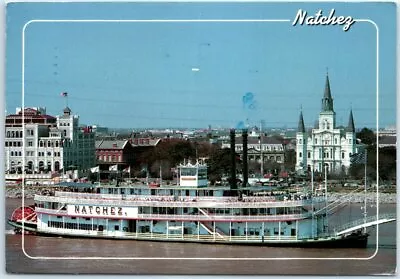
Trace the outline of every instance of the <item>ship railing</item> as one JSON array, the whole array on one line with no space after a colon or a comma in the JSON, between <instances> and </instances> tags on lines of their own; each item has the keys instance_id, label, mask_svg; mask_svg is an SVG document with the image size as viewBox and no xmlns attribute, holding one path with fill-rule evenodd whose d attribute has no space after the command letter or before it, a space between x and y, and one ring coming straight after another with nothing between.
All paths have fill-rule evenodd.
<instances>
[{"instance_id":1,"label":"ship railing","mask_svg":"<svg viewBox=\"0 0 400 279\"><path fill-rule=\"evenodd\" d=\"M249 221L259 220L272 221L284 221L289 220L304 219L310 217L312 213L304 213L302 214L296 214L274 215L255 215L251 216L243 215L211 215L207 216L201 215L187 215L165 214L138 214L138 218L143 219L171 220L181 220L204 221L232 221L236 222Z\"/></svg>"},{"instance_id":2,"label":"ship railing","mask_svg":"<svg viewBox=\"0 0 400 279\"><path fill-rule=\"evenodd\" d=\"M150 206L157 207L161 206L170 207L206 207L229 208L243 208L250 207L254 208L273 207L294 207L311 205L312 201L310 200L286 201L251 201L253 202L245 201L225 201L216 199L212 200L195 199L175 200L169 196L159 197L155 198L150 196L148 197L140 197L128 195L113 195L111 199L106 196L102 198L97 196L94 198L91 196L84 195L80 196L69 195L55 196L49 196L35 195L35 201L60 202L60 203L81 204L109 205L116 206Z\"/></svg>"},{"instance_id":3,"label":"ship railing","mask_svg":"<svg viewBox=\"0 0 400 279\"><path fill-rule=\"evenodd\" d=\"M388 213L384 214L377 215L371 216L369 216L365 218L361 218L357 220L350 222L338 227L335 227L334 230L335 233L338 232L345 230L349 228L355 227L360 225L382 219L394 219L396 218L396 214L391 213Z\"/></svg>"},{"instance_id":4,"label":"ship railing","mask_svg":"<svg viewBox=\"0 0 400 279\"><path fill-rule=\"evenodd\" d=\"M109 194L87 193L76 193L70 192L56 191L54 196L61 197L72 197L76 198L97 199L127 200L144 201L167 201L190 202L205 201L214 202L250 202L294 202L309 201L306 203L311 203L311 198L296 198L290 199L284 196L246 196L239 199L239 197L215 197L199 196L195 197L177 196L172 196L168 195L164 196L140 195L118 194ZM323 199L322 195L321 197L314 197L314 202L317 202Z\"/></svg>"},{"instance_id":5,"label":"ship railing","mask_svg":"<svg viewBox=\"0 0 400 279\"><path fill-rule=\"evenodd\" d=\"M198 221L202 222L207 221L232 221L234 222L251 221L259 220L264 221L286 221L304 219L311 217L311 213L303 213L301 214L296 214L274 215L255 215L251 216L243 215L211 215L207 216L201 215L194 215L162 214L138 214L137 217L138 219L149 220L183 220ZM60 211L56 209L36 208L36 213L51 214L66 214L67 210ZM87 218L91 216L83 214L81 216L77 215L74 216ZM106 215L102 217L107 218ZM122 216L120 219L124 219Z\"/></svg>"},{"instance_id":6,"label":"ship railing","mask_svg":"<svg viewBox=\"0 0 400 279\"><path fill-rule=\"evenodd\" d=\"M296 236L277 236L279 235L273 236L252 235L242 236L231 236L227 235L220 238L215 238L214 235L190 234L170 234L151 232L146 233L105 231L79 230L75 229L55 228L48 227L44 230L47 232L66 235L89 235L93 236L102 237L118 236L119 238L134 239L156 239L194 241L224 242L258 242L262 243L264 241L296 241Z\"/></svg>"}]
</instances>

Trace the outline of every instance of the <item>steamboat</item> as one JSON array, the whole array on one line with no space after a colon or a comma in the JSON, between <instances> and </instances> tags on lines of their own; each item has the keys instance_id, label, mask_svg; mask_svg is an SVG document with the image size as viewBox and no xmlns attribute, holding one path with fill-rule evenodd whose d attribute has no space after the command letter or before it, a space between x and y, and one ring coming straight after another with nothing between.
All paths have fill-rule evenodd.
<instances>
[{"instance_id":1,"label":"steamboat","mask_svg":"<svg viewBox=\"0 0 400 279\"><path fill-rule=\"evenodd\" d=\"M60 184L57 190L35 195L34 205L17 208L8 221L18 232L67 237L82 237L133 240L185 242L302 247L366 247L368 239L367 227L396 220L392 216L363 218L341 228L329 228L328 219L331 212L342 205L344 201L338 201L328 204L326 193L322 193L306 187L295 190L278 186L250 186L247 182L247 163L243 163L243 185L237 185L236 181L235 154L232 150L232 165L230 186L210 186L207 177L207 165L198 161L178 166L179 178L177 185L121 183L117 185L107 185L80 183ZM243 142L246 143L247 134L243 133ZM231 132L231 141L234 147L234 137Z\"/></svg>"}]
</instances>

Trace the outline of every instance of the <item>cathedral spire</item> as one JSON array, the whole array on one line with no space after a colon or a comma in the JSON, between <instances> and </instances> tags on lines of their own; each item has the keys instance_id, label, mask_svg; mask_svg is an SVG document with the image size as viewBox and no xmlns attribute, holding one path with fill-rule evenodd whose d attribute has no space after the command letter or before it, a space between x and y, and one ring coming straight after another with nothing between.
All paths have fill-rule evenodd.
<instances>
[{"instance_id":1,"label":"cathedral spire","mask_svg":"<svg viewBox=\"0 0 400 279\"><path fill-rule=\"evenodd\" d=\"M329 78L328 73L327 73L326 77L326 81L324 95L322 101L322 111L332 111L333 113L333 99L331 93Z\"/></svg>"},{"instance_id":2,"label":"cathedral spire","mask_svg":"<svg viewBox=\"0 0 400 279\"><path fill-rule=\"evenodd\" d=\"M355 132L355 128L353 116L352 109L350 112L349 120L348 124L347 131L350 132L354 133Z\"/></svg>"},{"instance_id":3,"label":"cathedral spire","mask_svg":"<svg viewBox=\"0 0 400 279\"><path fill-rule=\"evenodd\" d=\"M298 132L305 133L305 129L303 115L301 110L300 114L298 126Z\"/></svg>"}]
</instances>

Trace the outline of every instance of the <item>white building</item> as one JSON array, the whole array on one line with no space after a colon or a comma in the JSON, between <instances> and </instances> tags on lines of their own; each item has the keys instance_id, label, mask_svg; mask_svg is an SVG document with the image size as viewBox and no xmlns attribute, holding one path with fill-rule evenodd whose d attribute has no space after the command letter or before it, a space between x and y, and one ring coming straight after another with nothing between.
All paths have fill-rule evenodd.
<instances>
[{"instance_id":1,"label":"white building","mask_svg":"<svg viewBox=\"0 0 400 279\"><path fill-rule=\"evenodd\" d=\"M249 161L256 161L260 163L262 160L265 164L268 161L274 161L278 163L284 163L285 148L282 142L276 138L264 136L260 134L255 134L253 131L249 136L247 140L248 158ZM241 135L238 135L235 140L235 150L242 158L243 152L243 140ZM230 148L230 142L223 142L221 148Z\"/></svg>"},{"instance_id":2,"label":"white building","mask_svg":"<svg viewBox=\"0 0 400 279\"><path fill-rule=\"evenodd\" d=\"M299 121L298 130L296 137L296 171L311 171L312 168L315 171L322 172L326 166L328 172L335 172L346 171L350 166L350 156L357 152L357 147L354 122L352 110L350 113L348 127L340 129L336 127L336 114L334 109L329 80L327 75L324 95L322 99L322 108L319 117L318 126L307 133L304 126L303 114L301 111Z\"/></svg>"},{"instance_id":3,"label":"white building","mask_svg":"<svg viewBox=\"0 0 400 279\"><path fill-rule=\"evenodd\" d=\"M95 165L95 140L94 133L87 129L82 130L79 126L79 117L71 115L71 110L65 107L63 116L54 117L46 114L45 108L26 108L23 112L21 108L17 108L16 113L6 116L5 135L5 168L8 173L21 173L24 168L29 173L38 173L48 171L54 172L66 168L75 168L84 171ZM25 152L25 168L23 165L23 152ZM24 118L25 130L21 127Z\"/></svg>"}]
</instances>

